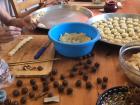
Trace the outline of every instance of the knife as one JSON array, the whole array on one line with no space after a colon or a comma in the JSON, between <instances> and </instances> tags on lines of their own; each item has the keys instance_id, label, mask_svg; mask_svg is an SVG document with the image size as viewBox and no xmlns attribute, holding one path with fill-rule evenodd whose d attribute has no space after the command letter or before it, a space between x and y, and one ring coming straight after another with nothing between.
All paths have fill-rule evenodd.
<instances>
[{"instance_id":1,"label":"knife","mask_svg":"<svg viewBox=\"0 0 140 105\"><path fill-rule=\"evenodd\" d=\"M44 47L41 47L34 57L34 59L39 59L40 57L45 51L49 46L51 43L51 41L49 41L42 46Z\"/></svg>"}]
</instances>

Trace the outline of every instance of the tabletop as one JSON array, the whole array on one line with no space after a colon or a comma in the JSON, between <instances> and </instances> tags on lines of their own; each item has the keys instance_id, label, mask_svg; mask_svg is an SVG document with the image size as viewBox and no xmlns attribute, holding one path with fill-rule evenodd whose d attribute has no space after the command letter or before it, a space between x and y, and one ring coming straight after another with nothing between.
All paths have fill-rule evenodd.
<instances>
[{"instance_id":1,"label":"tabletop","mask_svg":"<svg viewBox=\"0 0 140 105\"><path fill-rule=\"evenodd\" d=\"M123 73L122 70L119 65L119 61L118 56L120 47L118 46L113 46L102 42L98 42L96 45L96 46L93 51L94 56L90 57L91 58L79 59L72 59L63 57L56 53L56 57L60 57L62 59L59 61L55 61L53 67L57 69L58 73L55 77L55 80L57 80L61 82L60 80L60 76L61 74L65 75L69 82L69 86L73 88L73 93L72 95L68 95L65 93L61 94L56 91L57 90L52 87L50 87L50 91L53 92L54 95L59 95L60 97L60 102L55 104L50 104L53 105L96 105L96 103L98 96L106 89L102 89L100 85L97 85L96 81L97 77L103 78L104 76L107 77L108 77L108 82L106 90L107 89L116 86L124 85L129 82L129 81ZM70 69L76 64L80 62L84 62L89 59L92 60L92 63L90 67L91 67L96 63L100 64L99 68L96 73L88 73L89 78L88 81L91 81L92 85L93 83L93 87L91 90L87 90L85 87L85 82L78 74L76 77L70 78L68 77ZM140 1L138 0L125 0L123 3L123 8L118 10L117 13L132 13L139 14L140 12ZM27 105L42 105L43 103L43 98L42 98L35 101L31 101L30 99L28 100ZM15 87L15 82L14 84L7 88L6 89L9 97L12 97L12 94L11 94ZM78 79L82 80L82 87L81 88L77 88L75 87L75 83ZM24 82L27 87L28 87L30 78L21 78ZM93 12L95 15L100 14L99 10L93 10ZM40 79L36 78L37 83L40 87L41 82ZM33 32L29 32L33 34L38 34L37 30L32 33ZM84 70L87 71L91 68L88 68ZM19 99L18 97L17 100Z\"/></svg>"}]
</instances>

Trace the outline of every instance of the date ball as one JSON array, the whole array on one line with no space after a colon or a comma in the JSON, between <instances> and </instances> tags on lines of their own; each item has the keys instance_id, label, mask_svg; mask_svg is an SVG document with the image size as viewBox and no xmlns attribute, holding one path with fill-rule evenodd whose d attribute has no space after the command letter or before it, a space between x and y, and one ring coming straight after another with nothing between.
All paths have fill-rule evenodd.
<instances>
[{"instance_id":1,"label":"date ball","mask_svg":"<svg viewBox=\"0 0 140 105\"><path fill-rule=\"evenodd\" d=\"M21 87L23 84L22 80L17 80L16 85L17 87Z\"/></svg>"},{"instance_id":2,"label":"date ball","mask_svg":"<svg viewBox=\"0 0 140 105\"><path fill-rule=\"evenodd\" d=\"M13 94L14 97L18 97L20 94L19 90L15 89L12 94Z\"/></svg>"}]
</instances>

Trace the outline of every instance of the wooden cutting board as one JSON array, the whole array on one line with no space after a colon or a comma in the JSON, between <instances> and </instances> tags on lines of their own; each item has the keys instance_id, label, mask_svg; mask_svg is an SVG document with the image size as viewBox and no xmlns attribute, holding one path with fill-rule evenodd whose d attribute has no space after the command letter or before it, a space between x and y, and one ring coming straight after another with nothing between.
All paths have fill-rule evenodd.
<instances>
[{"instance_id":1,"label":"wooden cutting board","mask_svg":"<svg viewBox=\"0 0 140 105\"><path fill-rule=\"evenodd\" d=\"M1 45L0 58L4 59L5 60L7 61L5 62L11 63L25 61L31 61L33 60L34 62L34 56L43 45L45 43L48 41L48 36L46 35L26 35L14 40L14 41L4 44ZM48 74L52 69L53 61L48 61L50 62L39 63L33 64L29 64L33 67L43 66L41 67L45 68L41 71L35 70L23 70L23 65L10 67L11 72L16 76L20 77L25 76L39 76ZM33 38L30 42L26 43L22 48L17 51L15 55L11 56L8 56L8 52L16 46L23 38L28 37L28 36L32 36ZM39 59L40 60L42 60L53 59L55 54L55 52L52 42L47 49Z\"/></svg>"}]
</instances>

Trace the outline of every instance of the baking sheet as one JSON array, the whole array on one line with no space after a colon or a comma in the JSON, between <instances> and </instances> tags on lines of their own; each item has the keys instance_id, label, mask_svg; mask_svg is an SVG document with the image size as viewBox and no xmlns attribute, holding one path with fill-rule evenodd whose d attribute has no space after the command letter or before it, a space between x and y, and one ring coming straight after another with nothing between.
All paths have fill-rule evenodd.
<instances>
[{"instance_id":1,"label":"baking sheet","mask_svg":"<svg viewBox=\"0 0 140 105\"><path fill-rule=\"evenodd\" d=\"M75 6L65 5L56 5L54 6L46 7L38 10L32 13L33 16L34 14L34 16L38 14L43 11L44 12L46 13L38 19L39 23L38 27L42 28L46 28L48 29L60 23L69 22L84 22L89 21L87 20L93 16L92 10L91 12L89 9L88 9L84 7Z\"/></svg>"},{"instance_id":2,"label":"baking sheet","mask_svg":"<svg viewBox=\"0 0 140 105\"><path fill-rule=\"evenodd\" d=\"M95 16L89 19L87 23L91 25L92 24L98 21L103 20L107 20L108 18L119 17L133 18L139 18L140 20L140 15L138 14L125 14L111 13L105 13L107 14L103 14ZM101 39L101 41L102 41L109 44L115 45L122 46L122 44L112 42Z\"/></svg>"}]
</instances>

